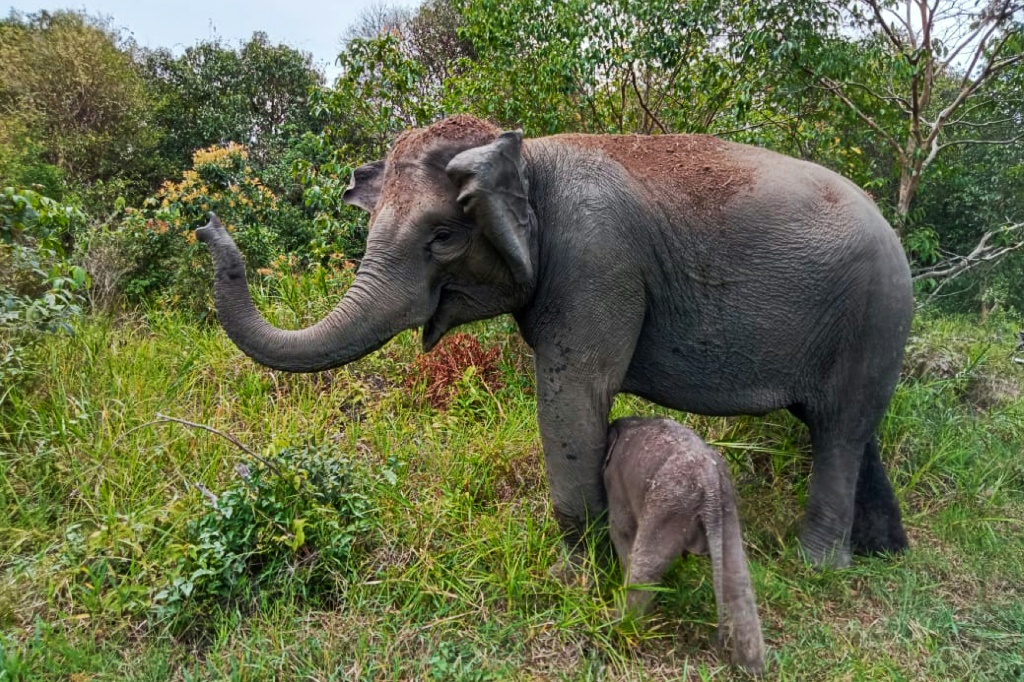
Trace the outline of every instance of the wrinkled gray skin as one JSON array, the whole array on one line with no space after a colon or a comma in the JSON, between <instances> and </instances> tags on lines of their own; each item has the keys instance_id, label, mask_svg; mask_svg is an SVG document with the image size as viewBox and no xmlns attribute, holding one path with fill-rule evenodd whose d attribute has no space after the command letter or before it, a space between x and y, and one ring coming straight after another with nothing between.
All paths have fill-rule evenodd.
<instances>
[{"instance_id":1,"label":"wrinkled gray skin","mask_svg":"<svg viewBox=\"0 0 1024 682\"><path fill-rule=\"evenodd\" d=\"M898 239L868 196L842 177L821 167L764 150L701 136L614 137L569 135L526 140L469 117L457 117L402 135L385 159L356 169L346 200L371 212L366 253L352 286L329 316L309 328L289 332L269 326L252 305L240 252L215 218L196 233L211 248L216 265L215 294L219 320L236 345L259 363L290 372L319 371L343 365L372 352L402 330L422 326L425 351L455 325L511 311L535 356L539 424L554 511L572 547L588 521L605 510L601 471L606 449L607 418L614 395L627 391L672 408L707 415L761 414L786 407L809 425L814 465L800 543L815 565L847 565L852 547L859 552L898 551L906 546L899 510L879 457L875 434L897 380L913 310L909 269Z\"/></svg>"},{"instance_id":2,"label":"wrinkled gray skin","mask_svg":"<svg viewBox=\"0 0 1024 682\"><path fill-rule=\"evenodd\" d=\"M719 642L732 652L732 663L755 675L764 672L764 644L742 540L736 497L725 460L690 430L670 419L627 418L614 421L608 430L609 451L604 473L608 504L609 531L629 586L658 583L675 559L688 553L711 556L719 623ZM648 590L632 590L627 593L627 607L636 614L644 612L655 594Z\"/></svg>"}]
</instances>

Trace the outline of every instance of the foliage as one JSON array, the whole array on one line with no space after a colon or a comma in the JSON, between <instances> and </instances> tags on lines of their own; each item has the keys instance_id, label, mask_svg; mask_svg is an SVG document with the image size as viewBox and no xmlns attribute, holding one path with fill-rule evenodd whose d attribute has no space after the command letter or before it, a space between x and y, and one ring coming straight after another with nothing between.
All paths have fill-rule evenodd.
<instances>
[{"instance_id":1,"label":"foliage","mask_svg":"<svg viewBox=\"0 0 1024 682\"><path fill-rule=\"evenodd\" d=\"M82 313L88 277L84 269L71 263L66 257L65 244L82 226L85 216L73 207L61 204L34 191L9 187L0 190L0 406L17 381L29 373L23 358L27 345L36 340L40 332L60 330L71 331L70 321Z\"/></svg>"},{"instance_id":2,"label":"foliage","mask_svg":"<svg viewBox=\"0 0 1024 682\"><path fill-rule=\"evenodd\" d=\"M107 25L77 12L54 12L42 12L26 16L14 14L0 22L0 120L5 121L0 127L0 172L7 182L40 182L58 199L65 190L64 180L75 193L96 194L97 201L114 199L103 185L119 178L118 189L138 196L160 171L158 160L152 153L160 132L147 124L149 101L144 83L135 70L131 56L133 46Z\"/></svg>"},{"instance_id":3,"label":"foliage","mask_svg":"<svg viewBox=\"0 0 1024 682\"><path fill-rule=\"evenodd\" d=\"M935 251L928 254L931 258L917 258L918 262L929 265L950 253L970 253L981 234L1015 222L1024 222L1024 157L1022 145L984 145L978 144L949 149L932 164L927 179L917 192L918 207L912 214L917 231L927 230L934 234ZM1011 254L1000 262L979 267L946 289L936 301L946 310L989 310L1002 305L1020 313L1024 310L1024 287L1020 286L1024 272L1024 261L1019 254ZM913 231L906 236L905 243L914 235ZM1001 134L1012 132L1005 128ZM990 134L1001 135L993 130Z\"/></svg>"},{"instance_id":4,"label":"foliage","mask_svg":"<svg viewBox=\"0 0 1024 682\"><path fill-rule=\"evenodd\" d=\"M278 199L255 175L249 163L246 147L231 143L195 151L192 169L184 171L179 181L166 181L144 210L126 208L118 228L96 236L93 242L94 248L111 240L129 264L125 269L121 289L130 301L138 302L157 294L169 303L205 313L209 311L212 271L207 250L195 240L194 229L206 223L208 212L214 211L233 235L251 267L266 267L280 252L281 232L302 227L291 224L279 228L278 220L290 214L280 212Z\"/></svg>"},{"instance_id":5,"label":"foliage","mask_svg":"<svg viewBox=\"0 0 1024 682\"><path fill-rule=\"evenodd\" d=\"M342 198L355 166L383 157L391 141L404 129L428 124L440 115L439 95L429 84L426 69L410 53L407 46L395 35L387 33L375 37L351 39L337 60L341 72L332 88L315 90L311 97L311 110L324 124L320 135L307 135L301 144L305 154L295 160L292 169L303 188L303 204L314 214L313 225L317 235L310 251L321 259L339 250L349 257L361 257L366 239L366 216L363 211L346 205Z\"/></svg>"},{"instance_id":6,"label":"foliage","mask_svg":"<svg viewBox=\"0 0 1024 682\"><path fill-rule=\"evenodd\" d=\"M399 131L464 111L537 135L563 131L638 133L707 132L780 150L833 167L868 190L903 228L904 245L918 266L968 251L982 233L1022 218L1020 8L1005 2L878 5L830 2L433 0L345 43L338 82L324 88L305 55L258 35L237 49L212 40L174 54L140 51L107 24L70 12L0 20L0 186L15 186L0 198L0 540L0 677L190 678L623 679L732 678L713 650L715 611L706 561L680 562L644 628L616 622L609 616L621 579L612 557L596 548L586 586L557 584L547 572L562 550L543 477L528 348L511 340L508 320L471 327L492 349L458 333L414 361L418 337L410 332L350 367L314 375L292 375L256 368L212 325L197 325L189 310L209 311L209 256L188 238L212 208L232 227L252 266L255 303L273 323L288 327L319 319L349 284L366 235L366 215L340 200L354 166L383 156ZM1024 254L964 276L962 292L939 300L944 310L984 310L986 319L918 315L901 383L879 436L914 546L904 558L863 559L847 572L808 570L794 546L809 465L806 431L786 414L732 419L677 415L726 452L744 503L745 537L774 670L790 679L1018 679L1024 669L1022 442L1024 370L1017 364ZM951 57L956 44L937 35L909 44L919 13L904 31L891 8L962 15L940 26L989 36L975 69ZM238 454L220 442L143 427L158 409L229 429L271 454L237 468ZM103 292L120 285L140 309L116 320L99 314L75 319L90 283L94 312ZM612 414L671 414L632 397L619 396ZM940 118L964 87L988 72L967 102ZM288 447L319 433L329 445ZM161 624L199 636L167 638ZM941 120L938 150L925 143Z\"/></svg>"},{"instance_id":7,"label":"foliage","mask_svg":"<svg viewBox=\"0 0 1024 682\"><path fill-rule=\"evenodd\" d=\"M84 224L85 217L78 209L55 201L30 190L7 187L0 194L0 328L14 329L20 327L52 329L58 326L66 328L66 320L81 313L82 294L87 284L87 275L84 269L68 262L65 245Z\"/></svg>"},{"instance_id":8,"label":"foliage","mask_svg":"<svg viewBox=\"0 0 1024 682\"><path fill-rule=\"evenodd\" d=\"M378 158L383 156L394 137L403 130L428 124L438 118L441 112L437 92L430 90L425 68L408 51L399 38L389 33L374 38L351 40L337 59L341 72L330 90L319 90L312 101L313 113L332 122L324 133L328 143L334 143L340 154L352 158Z\"/></svg>"},{"instance_id":9,"label":"foliage","mask_svg":"<svg viewBox=\"0 0 1024 682\"><path fill-rule=\"evenodd\" d=\"M534 135L576 130L593 130L589 124L600 125L588 115L588 105L592 107L598 72L594 65L586 63L584 44L588 36L588 26L580 18L597 16L588 0L553 3L531 0L500 2L493 0L467 0L456 4L464 22L458 34L471 45L475 58L463 61L461 74L451 80L444 110L450 113L466 112L495 120L504 125L521 126Z\"/></svg>"},{"instance_id":10,"label":"foliage","mask_svg":"<svg viewBox=\"0 0 1024 682\"><path fill-rule=\"evenodd\" d=\"M8 244L16 243L33 245L37 247L54 251L62 250L62 244L74 237L75 233L84 226L85 216L79 209L59 202L30 189L17 189L13 187L5 187L0 195L0 240Z\"/></svg>"},{"instance_id":11,"label":"foliage","mask_svg":"<svg viewBox=\"0 0 1024 682\"><path fill-rule=\"evenodd\" d=\"M775 36L765 25L774 9L762 5L758 14L746 3L710 0L681 4L667 0L602 2L587 0L552 4L533 1L464 0L458 4L464 20L459 34L471 45L475 57L453 81L446 107L494 118L506 125L522 125L534 135L570 131L627 133L740 132L749 128L765 131L788 119L787 110L794 102L775 87L763 87L771 59L765 50L753 50L752 34ZM786 6L787 22L798 22L793 12L804 6Z\"/></svg>"},{"instance_id":12,"label":"foliage","mask_svg":"<svg viewBox=\"0 0 1024 682\"><path fill-rule=\"evenodd\" d=\"M297 154L293 159L290 171L300 187L301 204L311 217L306 219L310 229L311 236L306 246L310 257L321 262L335 253L342 253L349 257L360 258L364 252L369 218L365 212L344 202L343 196L356 164L345 161L343 155L329 142L329 132L318 136L308 135L296 145Z\"/></svg>"},{"instance_id":13,"label":"foliage","mask_svg":"<svg viewBox=\"0 0 1024 682\"><path fill-rule=\"evenodd\" d=\"M456 0L425 0L410 19L408 27L402 36L406 37L416 61L423 65L429 82L435 83L437 88L444 88L447 81L460 73L464 65L478 59L471 43L459 33L464 22L455 5Z\"/></svg>"},{"instance_id":14,"label":"foliage","mask_svg":"<svg viewBox=\"0 0 1024 682\"><path fill-rule=\"evenodd\" d=\"M498 364L501 348L494 345L485 352L477 338L469 334L460 332L444 337L431 353L417 356L414 371L406 378L406 386L413 389L423 383L428 403L436 409L446 409L458 395L465 393L468 385L475 381L487 392L492 394L502 387L501 372Z\"/></svg>"},{"instance_id":15,"label":"foliage","mask_svg":"<svg viewBox=\"0 0 1024 682\"><path fill-rule=\"evenodd\" d=\"M291 140L312 129L314 125L308 102L310 90L322 83L322 76L313 68L310 55L281 44L273 45L265 33L255 32L249 41L234 49L215 39L188 47L180 57L165 49L146 52L141 57L142 69L157 100L154 115L155 123L165 132L160 152L179 167L184 167L195 150L219 143L234 142L248 146L258 168L268 164Z\"/></svg>"},{"instance_id":16,"label":"foliage","mask_svg":"<svg viewBox=\"0 0 1024 682\"><path fill-rule=\"evenodd\" d=\"M237 478L218 494L203 490L209 509L185 524L183 541L170 547L174 563L166 578L166 583L152 598L158 615L173 620L215 604L253 596L256 592L281 594L286 588L296 586L310 600L328 600L339 595L346 582L358 576L380 524L371 496L373 484L395 474L387 469L373 473L364 465L331 446L306 446L282 449L270 456L236 466Z\"/></svg>"},{"instance_id":17,"label":"foliage","mask_svg":"<svg viewBox=\"0 0 1024 682\"><path fill-rule=\"evenodd\" d=\"M978 145L1013 145L1019 159L1022 139L1014 121L1020 117L1019 87L1024 77L1024 9L1014 0L996 0L989 3L955 0L938 3L910 0L893 3L866 0L850 3L826 3L829 20L815 25L813 39L793 42L780 54L795 78L806 77L806 87L845 109L849 127L859 137L869 134L898 176L885 200L891 204L894 223L900 233L914 224L914 201L933 164L953 150Z\"/></svg>"},{"instance_id":18,"label":"foliage","mask_svg":"<svg viewBox=\"0 0 1024 682\"><path fill-rule=\"evenodd\" d=\"M179 182L166 181L156 196L159 205L154 214L157 219L167 221L167 230L179 233L189 230L202 221L210 211L217 213L231 232L234 224L242 226L235 238L239 246L256 267L265 265L275 253L275 234L265 227L271 223L278 205L277 199L255 175L248 161L248 152L245 147L234 143L197 150L192 156L193 168L184 172Z\"/></svg>"},{"instance_id":19,"label":"foliage","mask_svg":"<svg viewBox=\"0 0 1024 682\"><path fill-rule=\"evenodd\" d=\"M117 322L92 316L75 325L75 335L45 335L25 359L47 370L11 389L0 413L0 670L42 680L87 676L99 679L305 679L742 679L717 652L710 561L692 556L674 566L649 618L630 626L611 615L622 579L611 551L595 548L585 584L563 585L548 574L562 549L544 478L527 346L503 342L499 362L506 384L491 395L471 381L443 415L411 399L404 382L420 339L410 332L352 366L311 376L272 372L249 363L220 331L166 308ZM998 682L1020 678L1024 632L1024 459L1024 402L1009 390L991 391L994 378L1024 388L1024 368L1012 362L1022 319L992 314L987 322L925 313L916 319L907 369L881 433L882 447L913 545L903 557L861 558L844 571L815 571L801 559L795 541L810 465L806 429L783 411L761 417L717 418L678 414L626 395L617 398L612 416L666 414L689 424L724 452L739 493L746 548L774 676L787 679L941 679ZM170 574L200 541L186 529L205 521L218 532L241 529L217 514L194 484L243 509L250 485L236 473L238 449L213 435L147 424L158 410L232 433L269 457L288 448L294 463L310 433L319 434L324 461L347 460L354 489L369 498L373 528L352 547L345 573L313 572L302 547L293 553L291 518L332 520L336 513L286 514L275 531L264 517L251 516L279 570L253 558L228 598L194 591L171 622L157 619L151 598L185 574ZM314 509L321 503L263 467L261 489L296 508ZM293 320L290 299L262 297L257 289L257 305L270 320ZM297 276L303 299L320 311L333 302L319 284ZM474 336L502 341L509 333L507 318L473 325ZM474 410L457 409L472 398Z\"/></svg>"}]
</instances>

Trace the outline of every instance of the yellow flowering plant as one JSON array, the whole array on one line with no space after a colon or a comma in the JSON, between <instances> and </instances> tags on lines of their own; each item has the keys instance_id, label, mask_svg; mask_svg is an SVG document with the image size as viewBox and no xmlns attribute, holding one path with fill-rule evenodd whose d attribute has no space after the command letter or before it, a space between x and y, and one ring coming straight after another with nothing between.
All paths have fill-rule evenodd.
<instances>
[{"instance_id":1,"label":"yellow flowering plant","mask_svg":"<svg viewBox=\"0 0 1024 682\"><path fill-rule=\"evenodd\" d=\"M241 249L254 267L265 267L280 249L275 234L269 227L278 207L277 197L256 176L248 162L248 152L243 145L230 143L197 150L193 155L193 169L184 171L180 182L166 181L154 199L159 203L153 217L170 231L185 238L190 244L195 242L194 229L205 223L209 212L216 212L221 220L233 234Z\"/></svg>"},{"instance_id":2,"label":"yellow flowering plant","mask_svg":"<svg viewBox=\"0 0 1024 682\"><path fill-rule=\"evenodd\" d=\"M180 179L166 181L154 196L147 199L142 210L126 209L122 223L120 239L122 246L130 251L135 266L124 282L124 292L130 300L156 299L163 304L189 308L204 314L211 310L212 267L208 253L195 239L195 229L207 222L209 212L214 211L234 237L252 269L266 269L281 252L280 239L275 223L278 216L278 198L257 177L249 163L247 149L241 144L229 143L198 150L193 155L192 168L183 172Z\"/></svg>"}]
</instances>

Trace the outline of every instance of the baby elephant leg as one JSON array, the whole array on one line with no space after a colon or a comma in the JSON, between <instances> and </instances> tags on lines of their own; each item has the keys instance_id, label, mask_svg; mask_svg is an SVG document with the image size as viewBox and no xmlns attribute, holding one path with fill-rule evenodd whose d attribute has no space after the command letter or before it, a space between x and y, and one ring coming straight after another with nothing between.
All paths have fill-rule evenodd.
<instances>
[{"instance_id":1,"label":"baby elephant leg","mask_svg":"<svg viewBox=\"0 0 1024 682\"><path fill-rule=\"evenodd\" d=\"M752 674L759 675L764 671L765 649L755 599L743 546L734 490L726 473L719 471L720 496L715 496L721 504L710 504L704 518L709 553L712 559L713 579L719 617L719 637L721 644L732 651L732 662ZM719 467L726 467L724 461L719 463Z\"/></svg>"},{"instance_id":2,"label":"baby elephant leg","mask_svg":"<svg viewBox=\"0 0 1024 682\"><path fill-rule=\"evenodd\" d=\"M652 602L655 592L643 586L651 587L660 582L673 561L692 545L696 519L656 508L652 509L648 500L648 507L639 522L628 563L624 563L627 590L626 603L629 611L637 617L646 612Z\"/></svg>"}]
</instances>

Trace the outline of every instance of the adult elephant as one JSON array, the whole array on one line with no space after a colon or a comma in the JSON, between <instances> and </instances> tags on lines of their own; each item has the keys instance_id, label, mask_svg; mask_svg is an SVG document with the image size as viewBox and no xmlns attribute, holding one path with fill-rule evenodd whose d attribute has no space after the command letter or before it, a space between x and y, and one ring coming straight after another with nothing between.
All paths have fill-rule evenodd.
<instances>
[{"instance_id":1,"label":"adult elephant","mask_svg":"<svg viewBox=\"0 0 1024 682\"><path fill-rule=\"evenodd\" d=\"M808 506L800 538L805 553L815 565L846 566L852 552L898 551L907 547L898 505L880 460L875 433L896 384L913 310L909 269L898 239L869 197L847 180L817 165L707 136L603 136L563 135L527 140L472 117L460 116L402 134L385 159L357 168L344 200L371 212L365 257L351 287L331 314L308 328L289 332L271 326L256 311L247 288L243 258L215 217L197 235L211 247L216 266L215 296L219 320L234 343L257 362L285 371L310 372L341 366L372 352L402 330L422 326L423 349L430 350L449 328L511 311L535 355L539 422L554 513L572 545L587 521L606 508L602 476L609 408L616 393L630 392L671 408L707 415L761 414L786 407L809 426L814 454Z\"/></svg>"}]
</instances>

